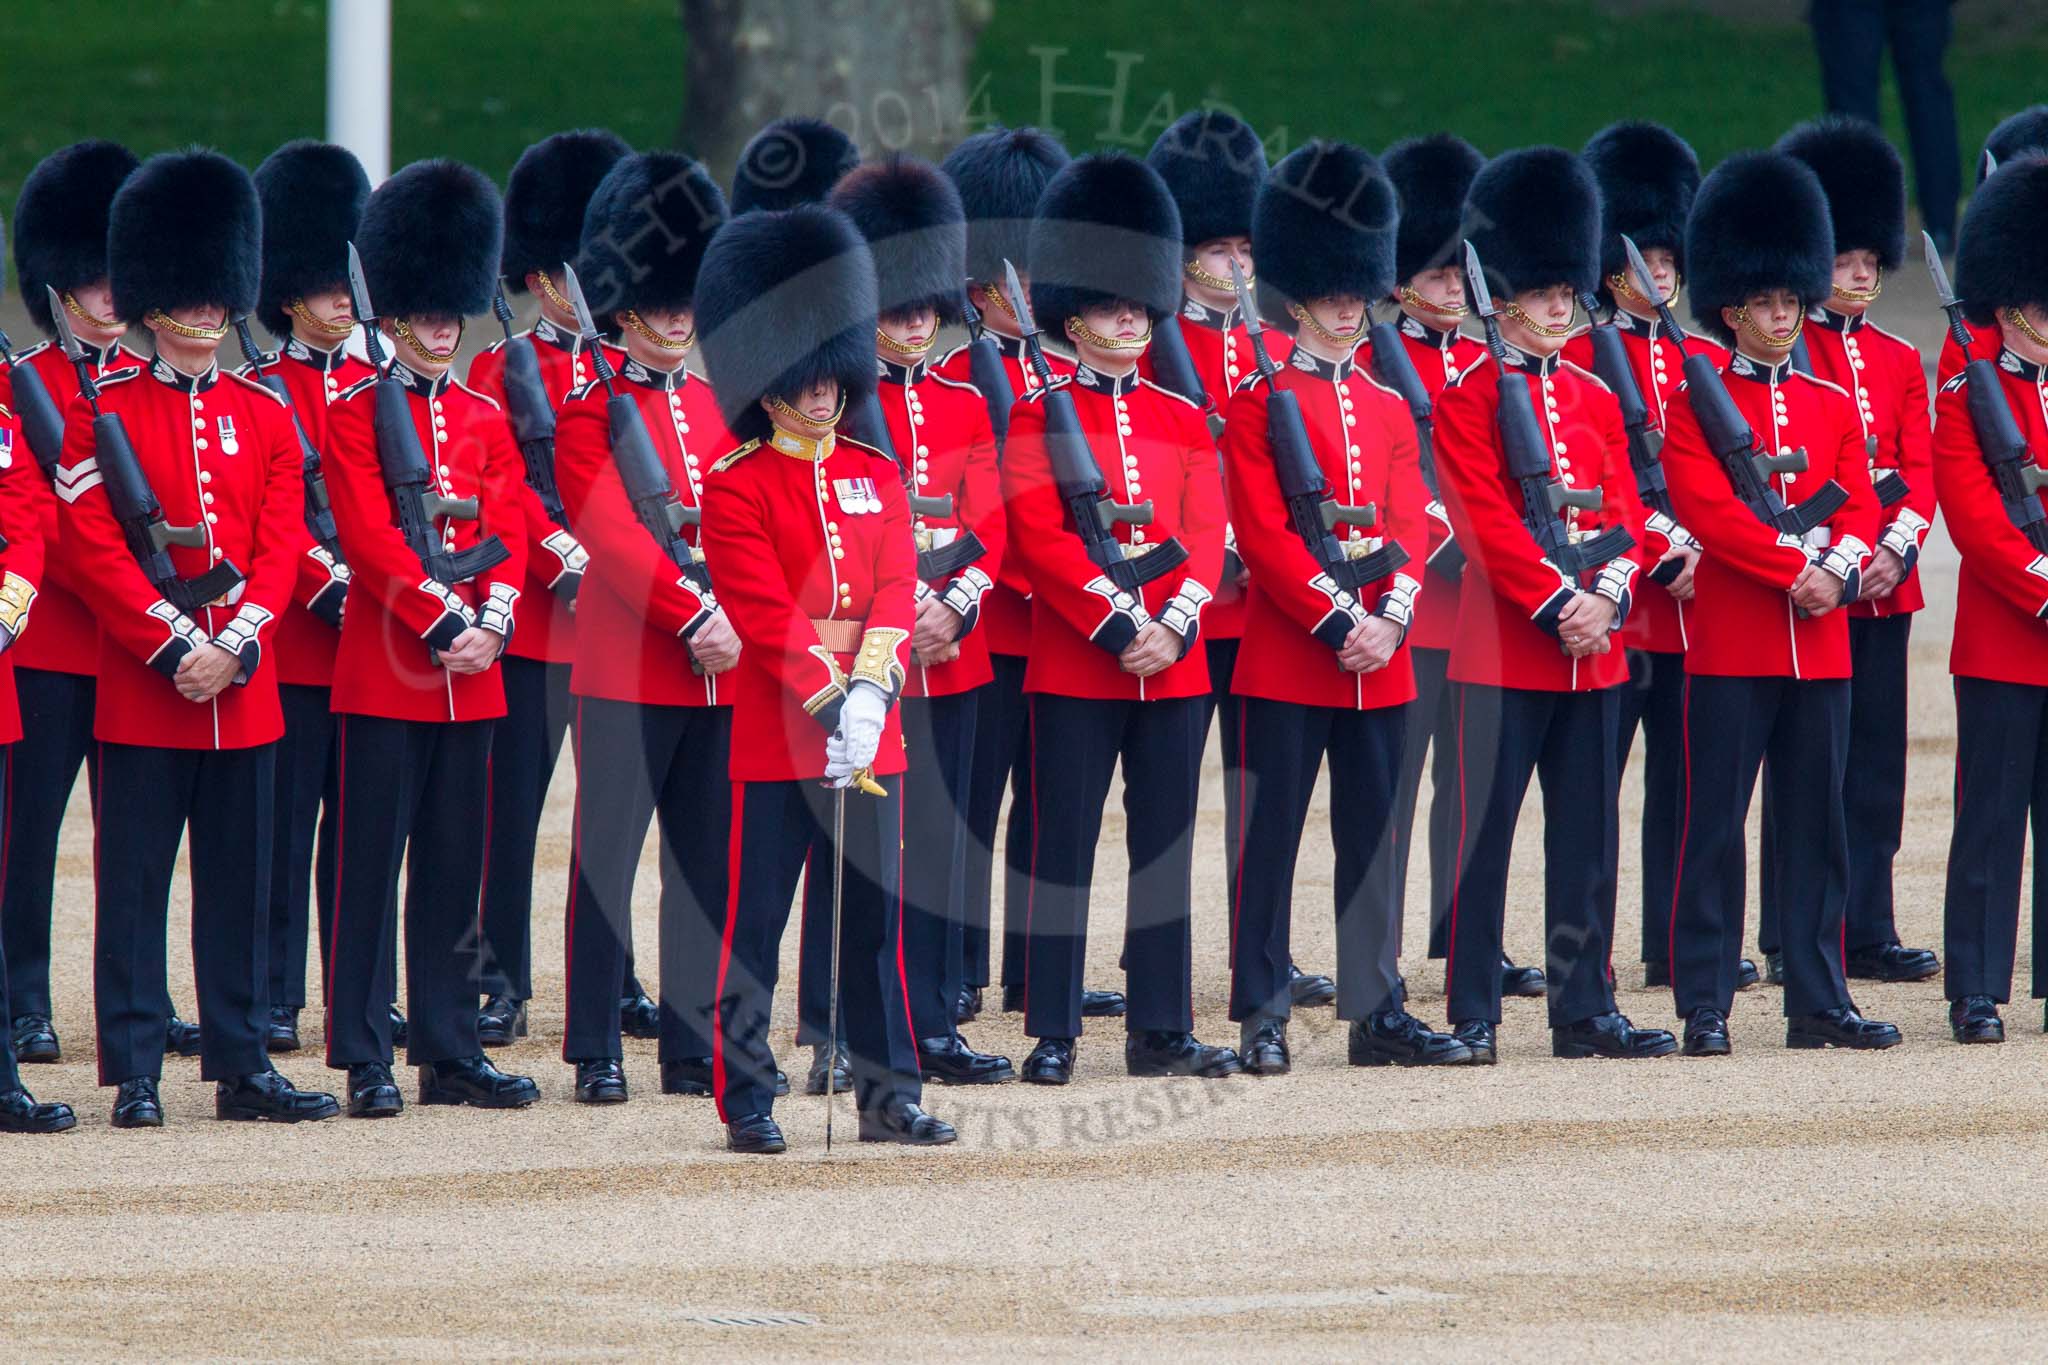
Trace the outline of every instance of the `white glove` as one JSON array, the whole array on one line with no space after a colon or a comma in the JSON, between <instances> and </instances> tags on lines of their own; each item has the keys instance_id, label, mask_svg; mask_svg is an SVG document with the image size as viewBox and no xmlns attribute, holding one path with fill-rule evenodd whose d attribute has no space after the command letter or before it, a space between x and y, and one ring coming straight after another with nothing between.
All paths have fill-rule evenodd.
<instances>
[{"instance_id":1,"label":"white glove","mask_svg":"<svg viewBox=\"0 0 2048 1365\"><path fill-rule=\"evenodd\" d=\"M824 775L828 786L842 788L851 784L854 765L847 760L845 740L836 730L826 741L826 766Z\"/></svg>"},{"instance_id":2,"label":"white glove","mask_svg":"<svg viewBox=\"0 0 2048 1365\"><path fill-rule=\"evenodd\" d=\"M888 710L888 698L880 689L865 681L856 680L840 710L838 734L844 744L844 757L852 771L868 768L875 762Z\"/></svg>"}]
</instances>

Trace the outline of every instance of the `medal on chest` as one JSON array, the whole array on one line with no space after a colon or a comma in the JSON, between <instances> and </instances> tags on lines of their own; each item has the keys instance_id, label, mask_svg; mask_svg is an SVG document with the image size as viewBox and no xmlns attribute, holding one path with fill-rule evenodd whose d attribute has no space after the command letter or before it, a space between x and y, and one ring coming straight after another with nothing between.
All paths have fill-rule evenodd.
<instances>
[{"instance_id":1,"label":"medal on chest","mask_svg":"<svg viewBox=\"0 0 2048 1365\"><path fill-rule=\"evenodd\" d=\"M834 479L833 490L840 510L847 515L858 515L879 513L884 509L875 483L871 478Z\"/></svg>"},{"instance_id":2,"label":"medal on chest","mask_svg":"<svg viewBox=\"0 0 2048 1365\"><path fill-rule=\"evenodd\" d=\"M11 428L0 427L0 469L11 468L13 462L14 432Z\"/></svg>"},{"instance_id":3,"label":"medal on chest","mask_svg":"<svg viewBox=\"0 0 2048 1365\"><path fill-rule=\"evenodd\" d=\"M223 414L216 419L220 450L225 455L238 454L239 444L233 417Z\"/></svg>"}]
</instances>

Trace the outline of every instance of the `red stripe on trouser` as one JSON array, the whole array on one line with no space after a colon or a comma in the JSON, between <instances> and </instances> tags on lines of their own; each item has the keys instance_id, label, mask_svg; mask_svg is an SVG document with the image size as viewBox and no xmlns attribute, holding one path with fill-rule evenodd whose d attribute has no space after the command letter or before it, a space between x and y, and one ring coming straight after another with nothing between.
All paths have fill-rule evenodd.
<instances>
[{"instance_id":1,"label":"red stripe on trouser","mask_svg":"<svg viewBox=\"0 0 2048 1365\"><path fill-rule=\"evenodd\" d=\"M899 820L898 843L899 852L898 891L896 914L896 966L903 1005L906 1032L911 1039L913 1053L916 1047L916 1034L910 1007L902 932L905 902L904 881L900 860L904 843L906 794L901 788L907 787L908 775L907 771L900 780L898 808ZM845 853L841 850L837 852L843 859Z\"/></svg>"},{"instance_id":2,"label":"red stripe on trouser","mask_svg":"<svg viewBox=\"0 0 2048 1365\"><path fill-rule=\"evenodd\" d=\"M584 789L579 780L572 816L572 844L565 915L564 996L566 1002L574 1002L573 981L576 941L575 936L581 861L581 844ZM584 698L578 697L576 703L576 739L572 741L572 753L576 760L580 778L580 734L583 727ZM563 1051L564 1061L581 1060L568 1057L569 1035L565 1028ZM487 822L485 865L488 870L489 826ZM487 807L491 769L487 763ZM483 923L480 907L478 925L481 939Z\"/></svg>"},{"instance_id":3,"label":"red stripe on trouser","mask_svg":"<svg viewBox=\"0 0 2048 1365\"><path fill-rule=\"evenodd\" d=\"M93 842L93 867L95 891L95 952L99 943L103 941L102 930L101 898L98 892L102 884L100 862L101 838L101 792L96 788L92 794L94 835ZM106 1049L99 1049L98 1080L103 1086L111 1083L106 1074ZM104 743L96 743L100 768L104 772ZM122 1081L128 1078L115 1078Z\"/></svg>"},{"instance_id":4,"label":"red stripe on trouser","mask_svg":"<svg viewBox=\"0 0 2048 1365\"><path fill-rule=\"evenodd\" d=\"M721 1121L731 1121L726 1109L727 1070L725 1056L730 1019L724 1011L724 999L733 950L742 881L743 820L746 783L732 782L731 822L728 849L729 877L725 920L714 996L713 1065L713 1093Z\"/></svg>"},{"instance_id":5,"label":"red stripe on trouser","mask_svg":"<svg viewBox=\"0 0 2048 1365\"><path fill-rule=\"evenodd\" d=\"M1685 798L1682 808L1681 830L1674 866L1673 890L1667 938L1667 970L1675 994L1678 986L1675 967L1676 949L1676 925L1680 888L1683 882L1685 858L1689 829L1693 789L1690 736L1690 696L1691 678L1687 675L1682 688L1681 740L1683 753Z\"/></svg>"}]
</instances>

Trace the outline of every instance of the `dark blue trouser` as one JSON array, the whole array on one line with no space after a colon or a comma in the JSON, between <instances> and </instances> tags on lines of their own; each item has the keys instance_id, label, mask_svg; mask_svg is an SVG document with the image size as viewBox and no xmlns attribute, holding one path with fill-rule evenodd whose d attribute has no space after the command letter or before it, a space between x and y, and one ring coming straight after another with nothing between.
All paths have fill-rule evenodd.
<instances>
[{"instance_id":1,"label":"dark blue trouser","mask_svg":"<svg viewBox=\"0 0 2048 1365\"><path fill-rule=\"evenodd\" d=\"M0 951L5 951L9 1008L20 1014L51 1015L50 968L54 877L62 820L82 762L97 805L97 747L93 738L96 683L95 677L19 667L14 671L24 737L14 746L6 813L4 878L0 878Z\"/></svg>"},{"instance_id":2,"label":"dark blue trouser","mask_svg":"<svg viewBox=\"0 0 2048 1365\"><path fill-rule=\"evenodd\" d=\"M1946 997L1952 1001L1971 995L1987 995L2002 1003L2009 1000L2015 963L2023 867L2030 824L2037 851L2048 841L2048 688L1962 677L1953 680L1957 712L1957 758L1954 785L1954 815L1944 901ZM2048 876L2037 865L2031 899L2035 966L2030 994L2039 999L2048 992Z\"/></svg>"},{"instance_id":3,"label":"dark blue trouser","mask_svg":"<svg viewBox=\"0 0 2048 1365\"><path fill-rule=\"evenodd\" d=\"M1643 735L1644 807L1640 839L1642 882L1641 907L1641 962L1668 964L1670 912L1679 839L1682 832L1684 792L1683 720L1685 671L1683 654L1632 650L1628 654L1630 678L1620 697L1618 768L1625 771L1639 727Z\"/></svg>"}]
</instances>

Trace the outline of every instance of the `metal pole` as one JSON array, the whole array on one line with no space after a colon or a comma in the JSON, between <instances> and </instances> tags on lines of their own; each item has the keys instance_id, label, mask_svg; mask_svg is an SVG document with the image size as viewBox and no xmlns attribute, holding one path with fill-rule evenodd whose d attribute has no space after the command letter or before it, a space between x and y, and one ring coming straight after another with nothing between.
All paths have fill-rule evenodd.
<instances>
[{"instance_id":1,"label":"metal pole","mask_svg":"<svg viewBox=\"0 0 2048 1365\"><path fill-rule=\"evenodd\" d=\"M354 152L374 186L390 174L391 0L328 0L327 139Z\"/></svg>"}]
</instances>

